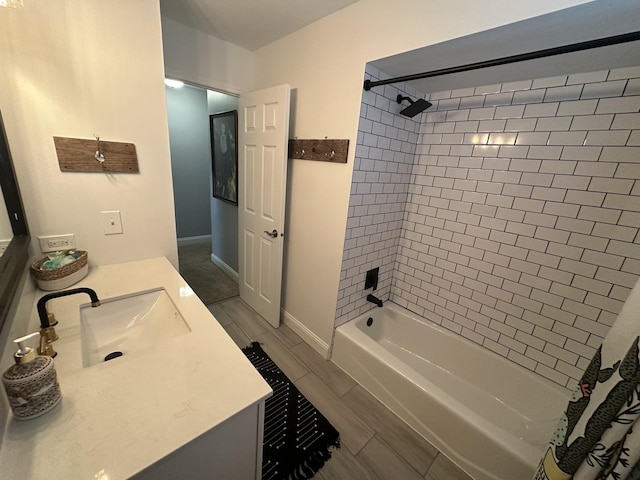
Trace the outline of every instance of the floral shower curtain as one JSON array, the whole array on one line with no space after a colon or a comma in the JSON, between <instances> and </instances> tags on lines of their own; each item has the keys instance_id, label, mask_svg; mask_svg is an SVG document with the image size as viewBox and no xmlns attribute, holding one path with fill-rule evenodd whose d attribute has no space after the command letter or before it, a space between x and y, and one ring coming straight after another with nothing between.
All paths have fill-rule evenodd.
<instances>
[{"instance_id":1,"label":"floral shower curtain","mask_svg":"<svg viewBox=\"0 0 640 480\"><path fill-rule=\"evenodd\" d=\"M640 361L639 354L640 326L640 280L634 288L610 331L591 361L568 404L533 480L640 480Z\"/></svg>"}]
</instances>

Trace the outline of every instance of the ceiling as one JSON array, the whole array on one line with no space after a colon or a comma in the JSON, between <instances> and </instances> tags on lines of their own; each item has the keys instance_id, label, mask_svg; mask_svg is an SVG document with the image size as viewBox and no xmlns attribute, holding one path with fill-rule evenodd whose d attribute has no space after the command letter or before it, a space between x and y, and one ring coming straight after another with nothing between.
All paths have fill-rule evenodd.
<instances>
[{"instance_id":1,"label":"ceiling","mask_svg":"<svg viewBox=\"0 0 640 480\"><path fill-rule=\"evenodd\" d=\"M636 0L599 0L556 12L396 55L370 62L376 67L392 77L409 75L452 67L601 38L640 30L640 3ZM637 66L640 62L640 41L506 65L450 75L410 81L408 85L423 93L560 75L570 73L588 72L628 66Z\"/></svg>"},{"instance_id":2,"label":"ceiling","mask_svg":"<svg viewBox=\"0 0 640 480\"><path fill-rule=\"evenodd\" d=\"M307 25L359 1L357 0L160 0L161 14L173 20L250 50L254 51Z\"/></svg>"}]
</instances>

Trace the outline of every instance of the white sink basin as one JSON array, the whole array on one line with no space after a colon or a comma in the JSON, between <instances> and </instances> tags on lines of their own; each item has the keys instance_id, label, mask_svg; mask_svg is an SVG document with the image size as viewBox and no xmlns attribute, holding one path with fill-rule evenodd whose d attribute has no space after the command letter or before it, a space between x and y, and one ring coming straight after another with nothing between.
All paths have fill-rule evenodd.
<instances>
[{"instance_id":1,"label":"white sink basin","mask_svg":"<svg viewBox=\"0 0 640 480\"><path fill-rule=\"evenodd\" d=\"M106 357L115 358L159 347L173 337L190 332L188 325L164 289L160 288L154 290L101 300L101 306L95 308L88 304L82 305L80 309L82 356L83 366L88 367L105 361Z\"/></svg>"}]
</instances>

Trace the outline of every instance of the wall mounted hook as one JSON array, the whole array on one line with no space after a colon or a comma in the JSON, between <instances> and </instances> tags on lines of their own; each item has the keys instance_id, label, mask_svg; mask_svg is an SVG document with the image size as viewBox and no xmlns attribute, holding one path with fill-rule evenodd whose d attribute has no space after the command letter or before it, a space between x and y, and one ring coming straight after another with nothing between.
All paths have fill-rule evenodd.
<instances>
[{"instance_id":1,"label":"wall mounted hook","mask_svg":"<svg viewBox=\"0 0 640 480\"><path fill-rule=\"evenodd\" d=\"M97 149L94 156L96 160L102 164L105 160L105 157L102 151L101 146L100 140L100 136L94 133L94 137L96 138L97 145Z\"/></svg>"}]
</instances>

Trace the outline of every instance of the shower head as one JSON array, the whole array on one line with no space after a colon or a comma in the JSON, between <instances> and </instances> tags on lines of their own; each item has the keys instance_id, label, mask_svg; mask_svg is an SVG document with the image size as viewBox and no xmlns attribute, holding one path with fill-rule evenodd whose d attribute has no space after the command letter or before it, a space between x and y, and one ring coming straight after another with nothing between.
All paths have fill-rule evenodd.
<instances>
[{"instance_id":1,"label":"shower head","mask_svg":"<svg viewBox=\"0 0 640 480\"><path fill-rule=\"evenodd\" d=\"M403 100L408 100L410 103L410 105L399 112L401 114L410 118L415 116L431 106L433 104L424 99L419 99L415 101L412 100L408 97L403 96L400 94L398 94L397 99L397 103L401 104Z\"/></svg>"}]
</instances>

